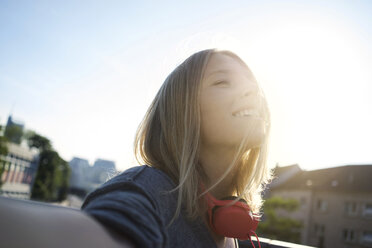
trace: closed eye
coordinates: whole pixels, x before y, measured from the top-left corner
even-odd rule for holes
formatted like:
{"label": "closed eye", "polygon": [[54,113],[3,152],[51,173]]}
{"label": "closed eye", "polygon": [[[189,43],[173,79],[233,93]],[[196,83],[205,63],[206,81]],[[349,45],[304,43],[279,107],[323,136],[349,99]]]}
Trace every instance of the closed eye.
{"label": "closed eye", "polygon": [[215,86],[221,86],[225,87],[229,85],[230,84],[229,81],[221,80],[222,81],[217,81],[212,84]]}

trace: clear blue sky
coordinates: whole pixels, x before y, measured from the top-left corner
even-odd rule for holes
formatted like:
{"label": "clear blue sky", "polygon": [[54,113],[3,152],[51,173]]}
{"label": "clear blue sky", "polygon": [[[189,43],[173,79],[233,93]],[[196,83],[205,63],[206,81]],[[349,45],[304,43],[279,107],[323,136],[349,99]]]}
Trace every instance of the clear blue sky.
{"label": "clear blue sky", "polygon": [[114,160],[120,170],[133,166],[132,146],[135,130],[156,92],[169,72],[186,57],[197,50],[213,47],[229,49],[241,55],[252,69],[267,95],[272,115],[272,131],[269,162],[272,166],[299,163],[301,167],[308,170],[351,163],[372,163],[371,147],[372,133],[372,16],[372,1],[229,1],[190,1],[183,3],[171,1],[63,1],[0,1],[0,123],[4,124],[11,110],[15,118],[23,121],[28,129],[33,129],[52,140],[54,146],[64,159],[69,160],[74,156],[86,158],[92,162],[97,158]]}

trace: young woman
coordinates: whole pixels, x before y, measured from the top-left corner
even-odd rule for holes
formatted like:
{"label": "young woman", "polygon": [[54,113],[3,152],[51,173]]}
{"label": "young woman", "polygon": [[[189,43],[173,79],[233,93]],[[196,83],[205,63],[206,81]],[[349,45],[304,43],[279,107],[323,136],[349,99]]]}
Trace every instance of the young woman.
{"label": "young woman", "polygon": [[119,239],[128,241],[137,247],[236,247],[235,238],[249,239],[254,233],[261,204],[261,189],[271,176],[266,164],[266,155],[270,121],[266,100],[254,76],[248,67],[238,56],[231,52],[211,49],[198,52],[189,57],[168,76],[154,99],[138,129],[135,142],[135,152],[138,160],[145,165],[132,168],[115,177],[90,194],[83,204],[82,209],[97,220]]}

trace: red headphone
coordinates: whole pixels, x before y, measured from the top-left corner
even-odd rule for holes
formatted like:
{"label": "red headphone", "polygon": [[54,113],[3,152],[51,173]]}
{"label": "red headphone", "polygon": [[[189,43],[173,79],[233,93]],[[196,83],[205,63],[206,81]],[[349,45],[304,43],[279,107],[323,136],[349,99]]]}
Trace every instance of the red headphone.
{"label": "red headphone", "polygon": [[256,236],[255,231],[258,225],[259,219],[258,217],[253,215],[249,207],[244,199],[239,199],[237,202],[237,197],[231,196],[232,197],[227,197],[221,200],[218,200],[214,197],[208,192],[204,195],[208,206],[208,214],[209,224],[212,229],[215,233],[226,237],[237,238],[241,240],[245,240],[249,239],[252,243],[250,235]]}

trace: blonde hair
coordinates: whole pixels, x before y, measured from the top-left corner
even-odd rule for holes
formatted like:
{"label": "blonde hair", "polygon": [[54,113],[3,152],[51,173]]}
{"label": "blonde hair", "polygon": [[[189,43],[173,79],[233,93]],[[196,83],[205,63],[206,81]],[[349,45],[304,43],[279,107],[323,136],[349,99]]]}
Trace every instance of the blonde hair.
{"label": "blonde hair", "polygon": [[[181,64],[168,76],[155,97],[137,130],[135,141],[135,154],[137,161],[159,169],[166,173],[174,181],[177,186],[174,190],[178,190],[178,199],[174,219],[180,214],[181,208],[185,208],[189,219],[193,219],[201,215],[203,208],[198,202],[200,197],[200,183],[205,182],[208,178],[199,162],[200,132],[200,126],[201,122],[199,102],[200,88],[206,66],[212,54],[217,53],[224,53],[236,59],[249,69],[247,65],[236,55],[229,51],[220,51],[213,49],[208,49],[193,54]],[[221,177],[220,181],[232,170],[239,161],[240,165],[234,172],[236,194],[246,200],[253,212],[258,213],[262,203],[261,196],[262,186],[267,183],[271,176],[266,163],[268,134],[260,148],[253,148],[248,151],[244,151],[244,140],[237,151],[236,157],[225,174]],[[264,99],[266,126],[267,135],[270,127],[269,113],[266,102]]]}

